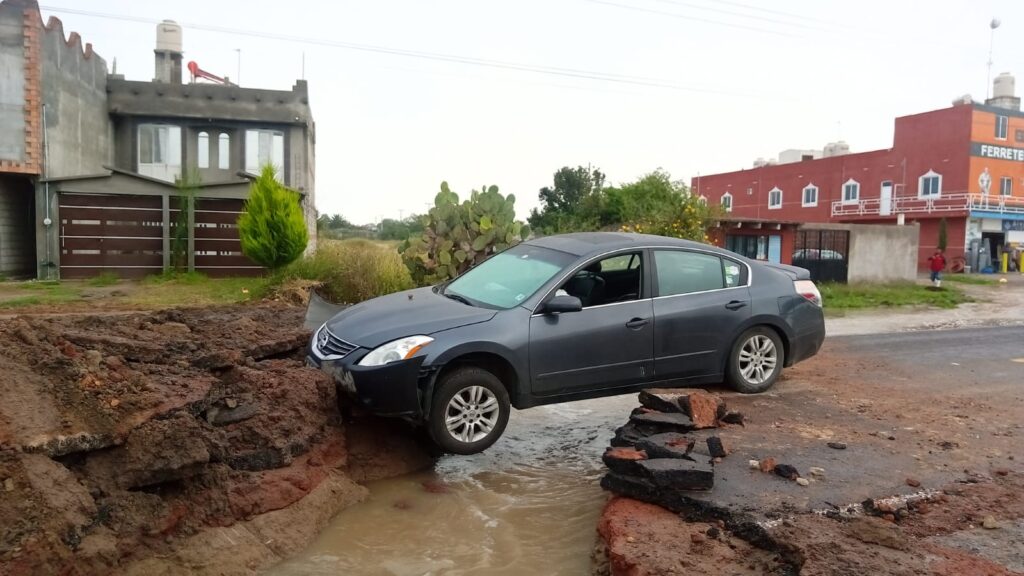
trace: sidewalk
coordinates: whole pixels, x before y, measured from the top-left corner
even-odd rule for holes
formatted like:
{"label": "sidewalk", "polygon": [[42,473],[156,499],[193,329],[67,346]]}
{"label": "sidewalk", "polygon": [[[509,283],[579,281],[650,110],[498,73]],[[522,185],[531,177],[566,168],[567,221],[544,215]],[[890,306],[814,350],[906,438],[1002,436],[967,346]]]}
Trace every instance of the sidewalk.
{"label": "sidewalk", "polygon": [[[829,336],[839,336],[929,330],[1024,325],[1024,276],[1013,273],[1004,275],[995,274],[984,276],[993,279],[1006,278],[1008,283],[993,285],[974,285],[946,282],[943,286],[954,286],[977,301],[961,305],[954,309],[941,309],[922,307],[881,308],[870,310],[845,312],[842,316],[826,317],[826,331]],[[924,285],[929,284],[926,277],[918,281]]]}

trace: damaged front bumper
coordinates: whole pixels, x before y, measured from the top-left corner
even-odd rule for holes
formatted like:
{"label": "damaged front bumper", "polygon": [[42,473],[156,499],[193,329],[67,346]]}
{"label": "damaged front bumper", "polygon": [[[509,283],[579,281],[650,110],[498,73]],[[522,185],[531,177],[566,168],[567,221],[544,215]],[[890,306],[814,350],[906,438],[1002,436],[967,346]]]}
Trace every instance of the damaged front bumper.
{"label": "damaged front bumper", "polygon": [[394,416],[416,420],[421,419],[423,415],[421,383],[423,375],[433,373],[430,369],[421,367],[425,358],[417,357],[380,366],[368,367],[358,366],[358,362],[368,351],[360,350],[338,360],[328,360],[320,358],[311,351],[307,354],[307,364],[331,375],[341,391],[356,399],[359,405],[372,413],[384,416]]}

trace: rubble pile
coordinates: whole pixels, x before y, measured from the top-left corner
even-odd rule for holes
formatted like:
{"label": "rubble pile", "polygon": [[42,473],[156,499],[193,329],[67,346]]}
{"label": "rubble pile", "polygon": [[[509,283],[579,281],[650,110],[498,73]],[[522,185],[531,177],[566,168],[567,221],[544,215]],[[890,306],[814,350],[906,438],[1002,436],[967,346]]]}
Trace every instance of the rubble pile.
{"label": "rubble pile", "polygon": [[711,490],[714,485],[715,465],[730,453],[729,443],[713,433],[725,424],[743,425],[743,414],[730,412],[720,397],[698,389],[648,389],[639,394],[640,406],[630,414],[629,422],[617,429],[610,446],[602,457],[609,471],[601,481],[602,487],[617,494],[656,504],[662,503],[667,493],[680,493]]}

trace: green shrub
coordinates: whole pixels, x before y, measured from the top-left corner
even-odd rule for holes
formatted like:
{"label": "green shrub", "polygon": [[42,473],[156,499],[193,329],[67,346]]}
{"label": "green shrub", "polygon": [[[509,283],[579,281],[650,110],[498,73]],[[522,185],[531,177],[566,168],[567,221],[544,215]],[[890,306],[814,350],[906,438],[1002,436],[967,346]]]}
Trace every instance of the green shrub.
{"label": "green shrub", "polygon": [[321,240],[315,255],[294,262],[275,275],[275,284],[294,279],[314,280],[323,283],[322,291],[327,298],[338,303],[356,303],[379,296],[407,289],[414,286],[410,273],[402,261],[400,254],[390,246],[363,239],[351,239],[342,241]]}
{"label": "green shrub", "polygon": [[435,198],[435,206],[421,219],[425,232],[410,237],[401,248],[403,260],[417,283],[421,285],[435,284],[453,278],[492,255],[518,243],[529,236],[530,228],[515,219],[514,195],[503,196],[495,185],[481,191],[472,191],[469,199],[460,204],[458,195],[450,190],[447,182],[442,182],[440,191]]}
{"label": "green shrub", "polygon": [[245,210],[238,220],[239,233],[243,253],[254,261],[272,270],[276,270],[296,260],[304,251],[308,243],[308,232],[298,196],[277,181],[274,167],[265,166],[260,175],[251,185],[249,197],[245,204]]}

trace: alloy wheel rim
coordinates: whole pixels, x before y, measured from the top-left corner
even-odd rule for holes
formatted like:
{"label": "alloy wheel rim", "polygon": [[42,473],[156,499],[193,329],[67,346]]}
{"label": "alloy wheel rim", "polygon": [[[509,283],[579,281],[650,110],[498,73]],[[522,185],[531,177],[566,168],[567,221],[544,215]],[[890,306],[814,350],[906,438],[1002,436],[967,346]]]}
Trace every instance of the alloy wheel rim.
{"label": "alloy wheel rim", "polygon": [[445,423],[448,433],[455,439],[461,442],[470,443],[479,441],[487,437],[496,427],[500,411],[500,407],[496,396],[487,388],[480,386],[468,386],[455,394],[448,403],[445,413]]}
{"label": "alloy wheel rim", "polygon": [[740,351],[739,356],[739,368],[744,379],[753,384],[762,384],[774,373],[777,363],[777,347],[770,337],[762,335],[756,335],[746,341]]}

